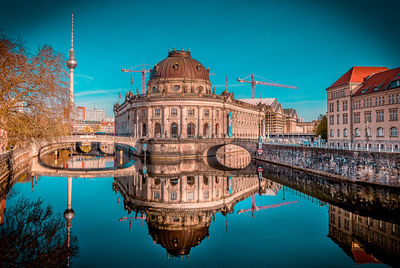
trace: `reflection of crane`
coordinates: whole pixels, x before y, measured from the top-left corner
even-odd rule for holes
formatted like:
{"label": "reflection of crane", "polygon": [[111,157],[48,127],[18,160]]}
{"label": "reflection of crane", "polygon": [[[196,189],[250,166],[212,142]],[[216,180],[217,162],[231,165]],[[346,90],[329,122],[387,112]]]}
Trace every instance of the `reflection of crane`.
{"label": "reflection of crane", "polygon": [[140,217],[136,216],[132,217],[129,217],[125,216],[119,219],[120,222],[123,222],[129,220],[129,230],[131,230],[132,220],[132,219],[136,220],[140,219],[141,221],[141,226],[143,226],[143,220],[146,220],[146,216],[143,214],[141,214]]}
{"label": "reflection of crane", "polygon": [[140,66],[140,65],[127,69],[125,69],[121,68],[121,71],[124,72],[138,72],[142,73],[142,94],[145,94],[145,79],[146,73],[150,72],[150,69],[148,70],[145,69],[145,65],[152,66],[147,64],[142,64],[142,70],[131,70],[138,67]]}
{"label": "reflection of crane", "polygon": [[252,218],[254,218],[254,212],[257,211],[265,209],[276,208],[282,206],[291,204],[298,203],[298,201],[287,202],[276,204],[271,205],[263,206],[262,205],[258,207],[255,203],[255,197],[253,194],[252,199],[252,207],[248,209],[241,209],[236,213],[239,214],[252,211]]}
{"label": "reflection of crane", "polygon": [[[237,78],[237,81],[243,83],[250,83],[251,85],[251,98],[254,99],[255,97],[255,85],[259,85],[257,84],[264,85],[279,87],[290,88],[297,89],[297,87],[293,86],[278,84],[273,82],[254,74],[252,74],[242,79],[241,78]],[[256,76],[267,81],[269,82],[267,82],[254,80],[254,76]],[[250,77],[251,75],[251,81],[245,80]]]}

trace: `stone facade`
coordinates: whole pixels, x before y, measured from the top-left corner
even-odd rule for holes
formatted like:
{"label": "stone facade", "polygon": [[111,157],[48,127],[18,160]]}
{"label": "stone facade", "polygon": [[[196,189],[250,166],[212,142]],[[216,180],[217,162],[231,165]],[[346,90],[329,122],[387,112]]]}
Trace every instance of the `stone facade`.
{"label": "stone facade", "polygon": [[178,138],[182,139],[201,138],[215,138],[234,137],[257,139],[260,135],[260,125],[264,115],[265,106],[256,106],[236,100],[233,95],[225,90],[221,95],[215,94],[215,89],[211,91],[211,83],[209,79],[209,70],[192,58],[189,51],[170,51],[167,58],[155,65],[151,72],[150,78],[147,84],[147,94],[134,94],[130,92],[126,95],[124,103],[114,106],[116,125],[116,135],[122,135],[155,139],[164,138]]}
{"label": "stone facade", "polygon": [[286,165],[293,167],[300,168],[306,171],[316,172],[331,177],[338,179],[349,180],[356,182],[366,182],[376,184],[395,186],[400,186],[400,154],[396,153],[392,153],[374,152],[339,150],[319,148],[286,146],[263,144],[263,154],[257,158],[265,160],[275,163]]}
{"label": "stone facade", "polygon": [[328,141],[331,146],[335,146],[351,148],[367,148],[396,150],[400,149],[400,137],[398,132],[400,128],[400,122],[398,118],[400,86],[400,68],[396,68],[391,70],[383,67],[353,67],[331,86],[327,88],[328,110]]}

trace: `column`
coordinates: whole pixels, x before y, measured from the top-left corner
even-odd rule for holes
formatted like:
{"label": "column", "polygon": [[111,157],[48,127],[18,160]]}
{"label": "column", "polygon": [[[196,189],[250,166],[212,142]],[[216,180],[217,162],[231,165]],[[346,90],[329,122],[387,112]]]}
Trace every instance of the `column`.
{"label": "column", "polygon": [[146,108],[147,112],[146,117],[147,115],[147,120],[144,121],[147,122],[147,137],[152,138],[154,133],[153,128],[153,127],[152,123],[150,119],[152,118],[153,107],[148,107]]}
{"label": "column", "polygon": [[211,120],[210,133],[211,131],[210,136],[212,138],[214,138],[214,122],[215,124],[214,119],[214,108],[212,105],[211,110]]}
{"label": "column", "polygon": [[168,110],[168,106],[162,108],[163,112],[162,125],[162,132],[161,134],[167,133],[167,135],[165,135],[165,138],[169,137],[168,136],[168,134],[170,138],[171,136],[170,129],[168,124],[167,122],[168,114],[169,116]]}
{"label": "column", "polygon": [[201,136],[200,127],[201,122],[200,119],[200,113],[201,115],[200,110],[200,106],[197,106],[198,113],[197,132],[197,137],[200,137]]}
{"label": "column", "polygon": [[183,109],[181,105],[180,108],[180,119],[179,117],[180,124],[178,133],[179,133],[178,135],[182,138],[186,137],[184,136],[183,127],[183,123],[185,116],[183,114]]}

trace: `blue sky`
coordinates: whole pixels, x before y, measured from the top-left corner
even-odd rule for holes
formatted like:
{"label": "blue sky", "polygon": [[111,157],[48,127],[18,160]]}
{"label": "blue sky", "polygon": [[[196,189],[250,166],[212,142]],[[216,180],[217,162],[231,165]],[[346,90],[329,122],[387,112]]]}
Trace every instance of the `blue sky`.
{"label": "blue sky", "polygon": [[[75,70],[75,100],[77,104],[91,107],[95,104],[112,116],[112,106],[118,99],[118,92],[125,93],[130,89],[130,74],[120,72],[121,67],[128,68],[145,63],[153,65],[167,56],[168,48],[190,48],[193,58],[198,60],[215,75],[210,78],[218,94],[224,90],[227,74],[229,89],[238,98],[250,98],[250,85],[237,83],[236,78],[254,73],[276,83],[298,86],[298,90],[263,86],[256,86],[256,97],[262,92],[263,97],[275,97],[287,108],[296,108],[300,117],[310,121],[326,111],[326,88],[353,66],[384,66],[391,68],[400,67],[400,53],[398,49],[400,38],[400,29],[396,13],[400,6],[398,1],[282,1],[92,1],[32,1],[16,0],[1,3],[0,18],[0,27],[6,35],[12,38],[20,37],[26,41],[26,45],[33,53],[40,45],[48,44],[67,55],[70,43],[70,29],[71,11],[75,14],[75,36],[74,45],[78,66]],[[134,88],[141,87],[141,74],[133,74]]]}

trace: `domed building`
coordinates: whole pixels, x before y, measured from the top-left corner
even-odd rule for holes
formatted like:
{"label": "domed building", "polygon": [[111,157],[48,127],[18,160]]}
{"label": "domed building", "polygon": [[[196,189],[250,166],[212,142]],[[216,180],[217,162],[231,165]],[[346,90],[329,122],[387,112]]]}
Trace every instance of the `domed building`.
{"label": "domed building", "polygon": [[126,95],[123,104],[114,104],[114,109],[116,125],[116,135],[131,136],[137,138],[160,139],[179,139],[208,138],[259,138],[261,121],[264,117],[263,106],[250,104],[234,99],[233,94],[226,91],[219,95],[215,94],[215,87],[213,90],[209,77],[209,71],[198,61],[192,58],[190,51],[174,50],[168,52],[168,57],[155,65],[150,71],[150,76],[145,94],[134,94],[130,92]]}
{"label": "domed building", "polygon": [[119,192],[122,196],[125,210],[132,215],[142,214],[154,243],[162,246],[171,257],[190,255],[190,249],[200,244],[209,234],[209,228],[217,213],[224,215],[233,213],[235,205],[239,202],[255,194],[266,193],[269,186],[267,179],[259,180],[258,175],[254,173],[255,166],[248,170],[224,171],[211,168],[202,161],[188,160],[177,163],[149,164],[147,172],[140,171],[140,163],[135,163],[138,167],[136,173],[128,176],[119,176],[114,178],[113,187],[114,191]]}

